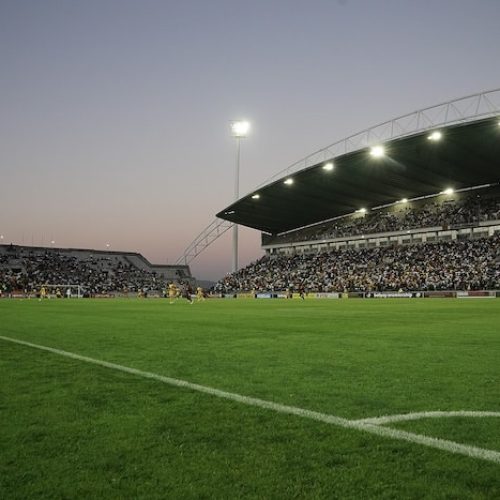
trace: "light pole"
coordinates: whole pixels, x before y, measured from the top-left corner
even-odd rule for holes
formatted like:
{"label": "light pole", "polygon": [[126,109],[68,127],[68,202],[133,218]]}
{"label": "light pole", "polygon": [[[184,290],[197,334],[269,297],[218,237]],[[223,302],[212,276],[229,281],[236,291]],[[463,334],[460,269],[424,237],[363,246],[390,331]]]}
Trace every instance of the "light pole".
{"label": "light pole", "polygon": [[[246,121],[232,121],[231,126],[232,135],[236,138],[237,142],[236,168],[235,172],[234,201],[237,201],[239,197],[239,182],[240,160],[241,139],[246,138],[250,129],[250,123]],[[233,229],[233,249],[232,272],[238,272],[238,228],[237,224],[234,224]]]}

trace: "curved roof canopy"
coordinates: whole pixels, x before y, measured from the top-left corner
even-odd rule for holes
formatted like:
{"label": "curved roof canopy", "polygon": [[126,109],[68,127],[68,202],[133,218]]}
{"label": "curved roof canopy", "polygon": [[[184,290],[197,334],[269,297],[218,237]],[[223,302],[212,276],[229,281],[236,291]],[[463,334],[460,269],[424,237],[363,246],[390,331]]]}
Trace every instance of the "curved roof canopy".
{"label": "curved roof canopy", "polygon": [[[362,208],[367,209],[394,202],[403,198],[412,198],[440,193],[447,188],[459,189],[478,185],[498,183],[500,179],[500,122],[497,113],[490,113],[489,117],[466,121],[457,121],[453,124],[436,127],[427,126],[415,133],[386,141],[371,140],[362,147],[336,156],[330,149],[322,150],[324,159],[265,185],[237,201],[216,215],[220,218],[266,232],[276,234],[353,212]],[[382,145],[385,153],[379,157],[373,156],[371,148],[376,145]],[[328,163],[333,163],[333,168],[324,166]],[[324,151],[331,151],[327,157]],[[286,183],[287,178],[294,181]]]}

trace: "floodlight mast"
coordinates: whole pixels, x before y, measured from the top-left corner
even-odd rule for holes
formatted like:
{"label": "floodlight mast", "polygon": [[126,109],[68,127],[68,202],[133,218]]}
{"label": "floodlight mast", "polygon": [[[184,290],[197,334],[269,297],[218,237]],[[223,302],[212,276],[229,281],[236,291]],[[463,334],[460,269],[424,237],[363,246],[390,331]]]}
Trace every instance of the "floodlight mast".
{"label": "floodlight mast", "polygon": [[[236,166],[235,171],[234,200],[235,201],[239,200],[239,176],[240,168],[241,146],[241,139],[247,137],[250,127],[249,121],[232,121],[231,126],[232,135],[236,138],[237,142]],[[233,228],[232,247],[232,270],[234,273],[238,271],[238,225],[234,224]]]}

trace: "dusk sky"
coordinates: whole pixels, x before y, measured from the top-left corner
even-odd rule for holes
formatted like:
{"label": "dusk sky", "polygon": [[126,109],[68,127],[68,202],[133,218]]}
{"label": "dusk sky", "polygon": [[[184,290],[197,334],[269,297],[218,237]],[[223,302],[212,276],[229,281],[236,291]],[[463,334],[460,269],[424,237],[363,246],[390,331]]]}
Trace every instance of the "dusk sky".
{"label": "dusk sky", "polygon": [[[348,135],[407,112],[469,94],[500,87],[500,0],[185,0],[181,1],[123,0],[0,0],[0,231],[4,243],[38,245],[89,248],[139,251],[154,263],[173,263],[199,232],[213,220],[217,212],[232,202],[236,146],[229,129],[230,120],[245,118],[253,124],[250,136],[242,142],[240,194],[244,195],[267,178],[310,153]],[[231,238],[228,232],[191,264],[192,273],[199,279],[218,279],[231,269]],[[243,228],[240,233],[240,266],[262,255],[259,232]]]}

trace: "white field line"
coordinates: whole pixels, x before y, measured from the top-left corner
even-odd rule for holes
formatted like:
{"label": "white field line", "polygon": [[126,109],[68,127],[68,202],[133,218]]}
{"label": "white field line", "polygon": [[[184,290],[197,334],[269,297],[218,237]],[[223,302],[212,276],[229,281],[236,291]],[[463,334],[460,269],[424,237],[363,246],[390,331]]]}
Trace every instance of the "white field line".
{"label": "white field line", "polygon": [[409,421],[427,418],[439,418],[462,417],[482,418],[489,417],[500,417],[500,412],[484,411],[473,411],[461,410],[459,411],[427,411],[396,415],[392,415],[370,418],[356,420],[355,422],[379,425],[404,421]]}
{"label": "white field line", "polygon": [[221,390],[145,371],[80,355],[73,353],[4,336],[0,336],[1,340],[49,352],[73,359],[135,375],[143,378],[156,380],[172,386],[189,389],[221,398],[234,401],[251,406],[272,410],[284,414],[294,415],[341,427],[363,431],[380,436],[419,444],[449,452],[500,464],[500,452],[462,444],[451,441],[403,431],[357,420],[351,420],[331,415],[242,395]]}

